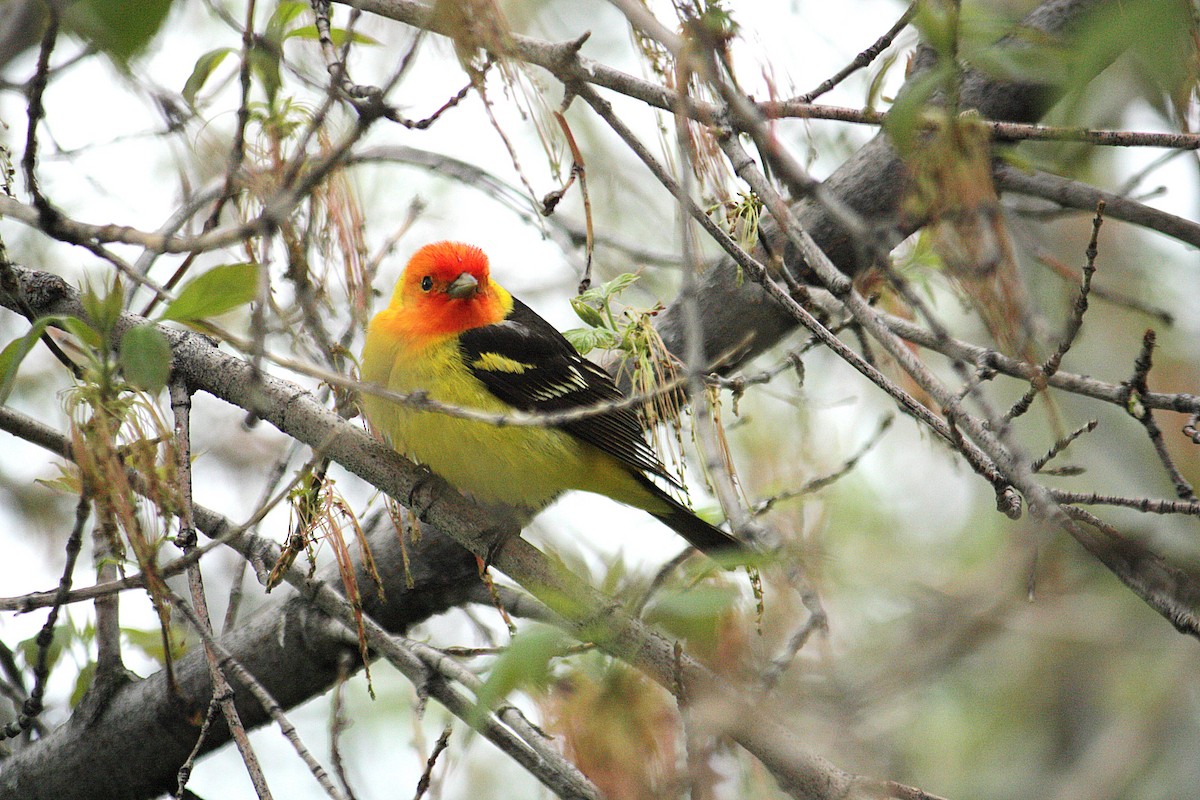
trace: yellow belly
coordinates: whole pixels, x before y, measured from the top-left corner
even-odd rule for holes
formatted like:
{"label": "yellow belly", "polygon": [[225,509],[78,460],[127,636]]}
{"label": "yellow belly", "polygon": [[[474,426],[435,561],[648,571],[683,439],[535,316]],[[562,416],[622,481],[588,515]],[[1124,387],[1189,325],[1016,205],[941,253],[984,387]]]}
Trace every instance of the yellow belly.
{"label": "yellow belly", "polygon": [[[429,411],[420,411],[364,392],[363,406],[368,419],[393,447],[416,462],[423,463],[462,492],[481,500],[539,510],[568,488],[598,492],[644,508],[644,491],[610,456],[558,429],[521,426],[500,426]],[[461,362],[455,342],[448,340],[427,348],[418,355],[404,352],[399,343],[369,332],[362,356],[362,381],[405,393],[422,391],[435,401],[501,415],[509,410],[472,376]]]}

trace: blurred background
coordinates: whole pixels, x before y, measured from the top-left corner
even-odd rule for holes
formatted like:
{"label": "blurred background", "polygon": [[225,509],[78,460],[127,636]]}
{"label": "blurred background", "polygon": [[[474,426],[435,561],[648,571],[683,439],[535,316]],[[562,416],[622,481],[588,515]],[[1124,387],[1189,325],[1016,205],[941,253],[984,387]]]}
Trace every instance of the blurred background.
{"label": "blurred background", "polygon": [[[815,633],[781,678],[780,699],[806,746],[847,770],[901,781],[950,798],[1156,798],[1193,796],[1200,781],[1200,701],[1191,683],[1198,650],[1063,533],[999,515],[991,488],[907,416],[878,432],[894,404],[831,353],[818,347],[804,353],[803,383],[793,369],[721,406],[737,477],[749,503],[760,503],[836,472],[861,452],[852,469],[825,489],[776,501],[762,521],[794,547],[828,617],[828,634]],[[534,214],[526,181],[538,197],[558,186],[571,163],[547,113],[562,101],[559,84],[531,68],[512,86],[488,83],[494,124],[473,92],[426,131],[377,124],[354,150],[406,146],[426,155],[359,163],[336,175],[313,248],[333,331],[355,326],[353,271],[381,255],[368,302],[380,306],[412,250],[438,238],[472,241],[489,252],[497,279],[562,330],[582,326],[569,303],[582,274],[584,213],[578,192],[569,191],[550,222]],[[39,172],[44,192],[73,219],[155,230],[190,196],[222,179],[239,101],[237,66],[243,4],[171,2],[161,28],[126,62],[94,52],[82,35],[61,41],[47,94]],[[1095,296],[1064,369],[1115,383],[1129,378],[1146,327],[1158,332],[1152,391],[1200,392],[1200,256],[1175,240],[1110,219],[1102,228],[1095,286],[1138,302],[1140,309]],[[619,309],[650,309],[675,299],[680,279],[679,227],[674,200],[603,123],[578,101],[565,114],[586,161],[598,284],[629,272],[640,277],[614,301]],[[726,3],[738,30],[730,49],[741,87],[758,99],[790,97],[813,89],[873,43],[906,9],[897,1]],[[374,672],[374,702],[359,675],[345,687],[348,720],[341,746],[359,799],[407,795],[448,716],[434,704],[418,715],[415,690],[383,666]],[[57,461],[26,442],[0,433],[0,595],[15,596],[56,585],[75,499],[47,485],[61,473]],[[1036,406],[1017,433],[1028,453],[1042,453],[1055,440],[1055,415],[1067,430],[1099,420],[1061,459],[1085,473],[1047,479],[1053,486],[1129,496],[1172,497],[1173,491],[1141,427],[1118,407],[1057,392],[1054,412]],[[537,518],[526,536],[609,587],[643,587],[680,548],[673,535],[644,515],[596,496],[568,496]],[[1197,120],[1195,50],[1176,85],[1164,88],[1152,56],[1167,33],[1146,23],[1137,47],[1052,111],[1046,123],[1143,131],[1193,130]],[[1011,164],[1033,164],[1194,220],[1200,218],[1200,171],[1195,152],[1028,142],[1004,148]],[[239,520],[257,505],[274,464],[289,454],[290,440],[267,425],[246,426],[243,413],[201,394],[194,410],[196,500]],[[1027,198],[1004,197],[1004,213],[1030,303],[1048,332],[1061,331],[1075,294],[1093,217]],[[605,3],[512,0],[501,4],[512,30],[554,42],[591,32],[582,54],[635,75],[658,81],[620,12]],[[460,725],[437,771],[432,796],[490,798],[550,796],[530,776]],[[284,42],[283,111],[258,104],[247,132],[249,162],[272,162],[270,122],[302,120],[323,102],[324,65],[314,40],[298,35]],[[921,234],[896,250],[895,263],[957,337],[986,344],[990,334]],[[389,99],[414,120],[431,114],[468,82],[449,42],[430,34]],[[775,122],[775,134],[821,179],[876,133],[871,126],[796,119]],[[77,284],[107,281],[105,264],[11,219],[0,219],[0,232],[13,262],[54,272]],[[756,658],[771,658],[804,618],[792,593],[768,581],[760,622],[743,580],[730,579],[747,611],[729,624]],[[831,105],[885,110],[902,82],[917,33],[910,27],[877,59],[820,99]],[[364,13],[349,64],[354,81],[380,85],[415,43],[414,29]],[[1200,567],[1196,518],[1104,510],[1105,520],[1185,568]],[[24,364],[8,404],[64,431],[67,375],[47,353],[37,349]],[[17,162],[25,140],[26,101],[19,89],[36,68],[36,35],[26,48],[8,42],[0,89],[0,139]],[[50,683],[49,725],[63,722],[89,656],[89,605],[67,611],[68,637]],[[507,635],[495,610],[484,607],[446,613],[409,634],[443,647],[501,644]],[[252,736],[278,797],[316,797],[320,789],[275,730],[265,728]],[[156,616],[143,593],[132,592],[121,606],[130,668],[144,675],[159,669]],[[723,750],[713,757],[717,797],[777,797],[771,777],[745,755]],[[253,796],[236,752],[228,748],[200,762],[189,786],[203,798]],[[614,95],[615,111],[661,158],[676,161],[670,117]],[[263,595],[230,553],[206,561],[213,613],[219,617],[235,575],[245,582],[249,607]],[[290,715],[319,757],[328,755],[330,699],[322,696]],[[1167,445],[1187,480],[1200,481],[1200,450],[1179,433],[1186,416],[1159,413]],[[965,2],[964,23],[999,30],[1033,3]],[[0,639],[19,653],[45,618],[39,613],[0,615]],[[337,490],[359,514],[381,503],[373,489],[333,465]],[[310,357],[282,310],[272,323],[269,349]],[[570,701],[562,685],[516,699],[534,717]],[[182,96],[203,55],[233,47],[187,102]],[[697,508],[720,515],[698,466],[686,472]],[[453,167],[429,169],[430,154],[467,163],[504,183],[501,190]],[[799,332],[742,371],[771,368],[805,341]],[[559,676],[596,674],[598,656],[589,654],[556,662]],[[290,513],[281,506],[263,521],[259,533],[282,541]],[[988,388],[1001,408],[1020,396],[1026,386],[1004,378]],[[244,248],[201,255],[198,267],[248,260]],[[0,344],[24,335],[24,320],[0,314]],[[295,308],[287,283],[276,285],[278,309]],[[647,706],[672,706],[657,689],[642,688]],[[221,319],[234,332],[247,329],[248,311]],[[662,21],[676,19],[668,3],[649,4]],[[330,136],[347,129],[350,117],[334,115]],[[940,375],[953,376],[944,358],[927,357]],[[76,583],[87,585],[92,568],[85,556]],[[272,369],[316,390],[312,377]],[[258,26],[279,9],[260,2]],[[348,26],[349,12],[339,6],[334,24]],[[152,273],[165,281],[174,258]],[[725,176],[729,197],[744,188]],[[132,261],[141,251],[113,246]]]}

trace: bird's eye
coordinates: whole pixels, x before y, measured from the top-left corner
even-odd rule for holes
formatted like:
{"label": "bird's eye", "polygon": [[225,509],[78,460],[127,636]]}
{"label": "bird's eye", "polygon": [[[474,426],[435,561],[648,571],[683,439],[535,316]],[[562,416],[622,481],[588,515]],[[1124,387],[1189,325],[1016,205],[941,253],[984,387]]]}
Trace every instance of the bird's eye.
{"label": "bird's eye", "polygon": [[421,282],[421,286],[422,290],[427,292],[431,290],[433,286],[433,282],[432,277],[427,275],[422,278]]}

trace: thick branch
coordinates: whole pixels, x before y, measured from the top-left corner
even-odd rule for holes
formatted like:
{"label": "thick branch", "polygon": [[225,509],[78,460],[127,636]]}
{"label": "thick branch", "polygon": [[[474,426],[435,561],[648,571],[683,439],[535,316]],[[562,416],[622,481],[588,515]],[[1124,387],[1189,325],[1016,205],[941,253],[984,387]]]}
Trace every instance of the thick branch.
{"label": "thick branch", "polygon": [[1200,248],[1200,224],[1116,194],[1093,187],[1081,182],[1044,172],[1028,172],[1003,164],[994,171],[997,189],[1048,200],[1066,208],[1072,208],[1094,213],[1098,201],[1106,204],[1105,213],[1108,217],[1120,219],[1155,231]]}
{"label": "thick branch", "polygon": [[[703,275],[699,292],[703,306],[705,352],[722,352],[733,342],[752,342],[741,358],[749,358],[773,345],[795,328],[795,320],[758,286],[739,283],[733,262],[726,259]],[[905,237],[923,226],[924,220],[901,214],[901,205],[910,187],[909,172],[882,131],[824,180],[825,188],[873,227]],[[971,71],[963,78],[961,109],[976,109],[988,119],[1024,122],[1037,121],[1055,98],[1053,87],[1035,84],[1003,83]],[[839,225],[831,211],[810,199],[792,205],[797,221],[839,269],[852,276],[864,266],[858,263],[859,246]],[[1025,18],[1024,26],[1052,38],[1061,36],[1087,15],[1111,0],[1049,0]],[[684,316],[676,303],[659,315],[657,328],[670,351],[682,354],[686,338]],[[803,260],[775,225],[763,226],[768,252],[781,254],[796,274],[805,274]],[[754,255],[765,263],[770,263],[769,255],[760,248]],[[1022,47],[1019,41],[1002,42],[997,47]]]}
{"label": "thick branch", "polygon": [[[818,756],[796,746],[793,733],[765,707],[753,706],[688,655],[676,654],[674,643],[630,616],[618,604],[572,574],[552,565],[539,551],[518,537],[512,537],[493,558],[493,564],[567,619],[570,632],[634,666],[662,685],[691,697],[709,696],[729,710],[728,719],[743,721],[730,727],[729,734],[762,762],[788,793],[817,800],[845,797],[880,783],[844,772]],[[499,516],[497,508],[483,508],[470,502],[317,402],[309,393],[291,383],[255,372],[250,364],[220,352],[208,339],[190,332],[162,329],[172,346],[174,375],[194,390],[203,390],[242,408],[256,411],[261,419],[322,452],[352,472],[392,495],[424,509],[423,519],[479,555],[487,554],[498,537],[515,533],[515,522]],[[23,300],[40,315],[84,315],[77,293],[55,275],[13,267]],[[38,783],[10,765],[1,778],[32,792]],[[125,313],[115,327],[115,340],[144,319]],[[252,667],[253,672],[293,671],[286,661]],[[281,690],[275,695],[284,706],[302,700]],[[162,686],[154,683],[143,701],[161,696]],[[422,607],[419,597],[409,594],[403,608]],[[146,730],[156,730],[162,721],[141,717]],[[0,303],[11,308],[18,304],[14,297],[0,294]],[[22,757],[33,759],[43,750],[41,744]],[[53,760],[40,760],[41,769],[54,770]],[[390,565],[401,570],[399,555]],[[198,661],[195,666],[207,676],[207,669]],[[247,645],[238,643],[230,649],[243,650]],[[475,579],[456,582],[469,587]],[[427,562],[440,568],[437,558]],[[101,738],[94,732],[88,742]]]}
{"label": "thick branch", "polygon": [[[210,674],[202,649],[195,649],[177,662],[175,669],[181,697],[170,696],[164,671],[117,690],[105,708],[88,724],[69,723],[5,760],[0,776],[0,796],[37,800],[145,799],[173,788],[178,768],[193,747],[212,691]],[[327,690],[338,678],[338,660],[345,652],[358,653],[352,639],[295,592],[280,591],[233,633],[222,637],[221,644],[287,709]],[[478,580],[474,558],[451,540],[429,529],[419,541],[408,543],[413,587],[408,586],[397,534],[386,524],[370,540],[388,600],[381,603],[373,591],[363,591],[364,610],[391,631],[401,632],[435,614],[465,602]],[[270,721],[261,705],[235,684],[238,714],[248,729]],[[211,752],[230,738],[225,724],[215,724],[201,752]],[[207,528],[204,509],[197,508],[197,526]],[[335,569],[322,577],[335,586],[340,584]],[[360,570],[359,585],[372,587],[370,576]]]}

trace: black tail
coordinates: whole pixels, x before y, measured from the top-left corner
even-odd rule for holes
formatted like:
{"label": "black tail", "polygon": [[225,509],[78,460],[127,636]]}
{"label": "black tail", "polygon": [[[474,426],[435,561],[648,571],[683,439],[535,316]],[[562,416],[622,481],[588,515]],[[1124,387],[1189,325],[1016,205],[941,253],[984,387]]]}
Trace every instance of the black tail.
{"label": "black tail", "polygon": [[733,556],[745,555],[753,552],[748,546],[727,533],[701,519],[690,510],[643,476],[639,475],[644,487],[669,509],[663,512],[651,511],[653,515],[685,539],[694,547],[709,556],[723,560]]}

